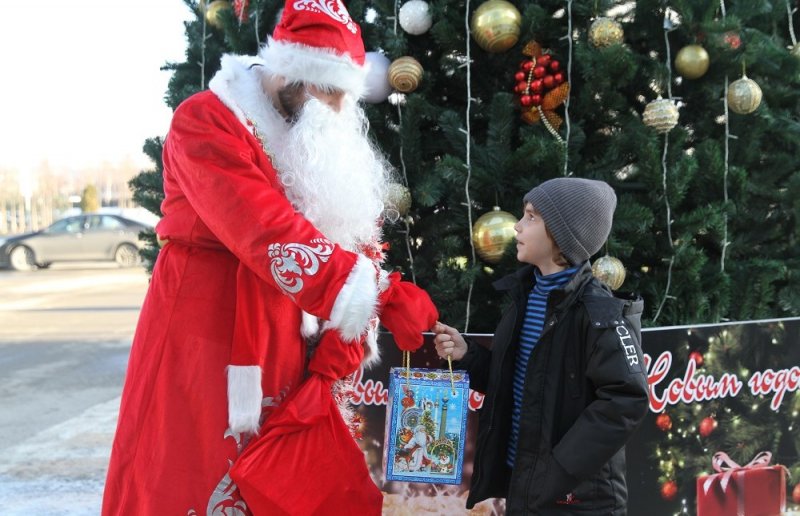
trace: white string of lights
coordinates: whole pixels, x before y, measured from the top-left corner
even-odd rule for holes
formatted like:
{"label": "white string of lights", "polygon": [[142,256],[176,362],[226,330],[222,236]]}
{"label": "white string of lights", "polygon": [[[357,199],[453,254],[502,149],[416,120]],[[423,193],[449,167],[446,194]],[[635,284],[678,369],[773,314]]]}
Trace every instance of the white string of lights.
{"label": "white string of lights", "polygon": [[[465,13],[465,35],[466,61],[464,65],[466,69],[467,96],[465,121],[466,129],[462,129],[466,137],[466,148],[465,167],[467,171],[465,185],[466,202],[467,210],[469,233],[469,241],[471,248],[471,255],[473,267],[477,262],[473,236],[472,205],[469,188],[471,176],[471,138],[470,113],[472,100],[471,83],[471,61],[470,38],[470,0],[466,0]],[[470,316],[470,308],[471,300],[474,284],[474,280],[470,280],[466,304],[466,314],[464,332],[468,331]]]}
{"label": "white string of lights", "polygon": [[[416,284],[416,280],[410,234],[410,229],[409,217],[402,218],[405,229],[405,240],[406,248],[409,260],[409,269],[411,274],[412,282]],[[399,156],[403,179],[403,185],[408,191],[410,196],[410,190],[406,165],[404,159],[403,138],[399,137]],[[396,104],[398,120],[398,132],[400,132],[402,127],[402,103],[398,93],[396,96]],[[400,0],[395,0],[394,7],[393,34],[397,36],[397,28],[399,16],[399,6]]]}
{"label": "white string of lights", "polygon": [[797,45],[797,40],[796,35],[794,30],[793,21],[792,17],[796,9],[792,9],[788,0],[786,2],[788,18],[788,25],[790,34],[790,38],[793,46]]}
{"label": "white string of lights", "polygon": [[259,35],[259,27],[261,7],[261,3],[259,0],[254,7],[254,33],[256,41],[256,48],[260,50],[261,42]]}
{"label": "white string of lights", "polygon": [[205,88],[205,56],[206,42],[210,35],[207,36],[207,21],[206,17],[207,9],[205,2],[201,0],[199,6],[201,11],[202,25],[201,59],[198,64],[201,68],[200,89],[202,92]]}
{"label": "white string of lights", "polygon": [[[668,172],[667,163],[667,158],[669,146],[669,131],[664,136],[664,143],[661,162],[662,168],[662,184],[666,209],[667,231],[667,236],[670,248],[673,252],[669,262],[667,276],[667,282],[663,296],[653,320],[654,324],[659,317],[667,299],[670,297],[669,293],[671,286],[673,265],[675,260],[674,247],[671,228],[672,218],[667,187],[667,176]],[[672,28],[672,22],[669,18],[670,7],[665,8],[663,25],[666,53],[667,83],[667,96],[672,101],[672,96],[671,83],[672,79],[671,66],[671,55],[668,35]]]}
{"label": "white string of lights", "polygon": [[[564,165],[563,176],[568,175],[569,149],[569,142],[571,130],[569,111],[571,92],[568,92],[565,102],[565,136],[563,144],[564,156]],[[573,24],[572,13],[572,0],[567,0],[568,26],[568,31],[566,36],[568,43],[567,78],[567,82],[571,87],[572,83],[571,74],[573,53],[572,22]]]}
{"label": "white string of lights", "polygon": [[[729,78],[726,72],[724,83],[723,102],[725,127],[724,150],[724,163],[723,186],[723,191],[725,206],[725,210],[723,214],[723,237],[720,264],[720,271],[725,272],[725,262],[727,249],[730,244],[728,237],[728,222],[727,205],[729,200],[728,191],[729,159],[729,144],[732,137],[730,133],[728,97],[729,82]],[[720,6],[723,23],[724,24],[726,17],[726,8],[724,0],[720,0]]]}

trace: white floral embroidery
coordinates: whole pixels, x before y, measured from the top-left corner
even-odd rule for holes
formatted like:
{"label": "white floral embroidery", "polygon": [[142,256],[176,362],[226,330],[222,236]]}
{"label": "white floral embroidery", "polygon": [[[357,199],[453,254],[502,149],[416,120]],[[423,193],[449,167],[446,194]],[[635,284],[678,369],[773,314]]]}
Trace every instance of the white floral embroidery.
{"label": "white floral embroidery", "polygon": [[294,3],[293,8],[298,11],[307,10],[322,13],[343,24],[353,34],[357,34],[357,26],[352,19],[347,10],[340,0],[299,0]]}
{"label": "white floral embroidery", "polygon": [[325,238],[311,239],[311,244],[316,244],[316,248],[300,243],[277,244],[269,244],[268,253],[271,260],[270,267],[273,277],[280,288],[291,295],[300,291],[304,285],[303,276],[313,276],[318,272],[320,263],[327,262],[333,251],[333,244]]}

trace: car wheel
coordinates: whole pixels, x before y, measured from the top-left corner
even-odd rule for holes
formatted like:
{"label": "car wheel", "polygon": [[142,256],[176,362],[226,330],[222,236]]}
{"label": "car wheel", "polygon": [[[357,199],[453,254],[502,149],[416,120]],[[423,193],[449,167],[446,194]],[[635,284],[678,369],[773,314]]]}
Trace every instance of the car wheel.
{"label": "car wheel", "polygon": [[115,251],[114,259],[117,264],[122,267],[132,267],[138,264],[140,259],[137,247],[131,244],[123,243]]}
{"label": "car wheel", "polygon": [[29,271],[36,268],[35,256],[33,251],[29,248],[21,245],[12,249],[9,255],[10,264],[13,269],[20,271]]}

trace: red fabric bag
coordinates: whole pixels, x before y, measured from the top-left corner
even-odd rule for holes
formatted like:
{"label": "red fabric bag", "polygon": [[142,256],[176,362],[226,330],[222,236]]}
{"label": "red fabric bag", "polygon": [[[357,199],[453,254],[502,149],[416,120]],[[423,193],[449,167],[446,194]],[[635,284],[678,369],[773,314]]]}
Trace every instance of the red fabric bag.
{"label": "red fabric bag", "polygon": [[309,365],[312,374],[270,415],[257,437],[243,452],[232,467],[230,475],[237,485],[248,507],[254,515],[377,515],[381,513],[383,495],[370,477],[363,453],[353,438],[331,394],[331,387],[334,379],[348,374],[358,367],[363,353],[362,343],[343,343],[335,330],[325,333]]}

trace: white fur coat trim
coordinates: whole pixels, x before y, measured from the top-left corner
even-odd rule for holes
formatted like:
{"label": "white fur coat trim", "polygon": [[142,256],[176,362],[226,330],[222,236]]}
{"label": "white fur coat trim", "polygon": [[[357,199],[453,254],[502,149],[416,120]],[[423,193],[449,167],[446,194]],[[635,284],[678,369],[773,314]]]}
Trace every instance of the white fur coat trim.
{"label": "white fur coat trim", "polygon": [[370,326],[370,322],[376,315],[378,298],[377,279],[377,270],[375,264],[363,255],[359,255],[355,266],[350,273],[344,285],[337,296],[330,317],[330,325],[338,330],[345,340],[354,340],[366,333]]}
{"label": "white fur coat trim", "polygon": [[302,312],[301,329],[301,333],[303,337],[307,339],[313,337],[317,337],[320,332],[320,328],[319,319],[315,316],[305,311]]}
{"label": "white fur coat trim", "polygon": [[279,135],[284,134],[287,129],[285,122],[263,90],[262,79],[265,71],[262,60],[257,57],[227,54],[222,57],[221,68],[209,82],[209,88],[220,100],[227,107],[232,111],[243,125],[252,131],[249,126],[248,121],[254,124],[265,145],[265,152],[270,153],[269,146],[271,142],[278,141]]}
{"label": "white fur coat trim", "polygon": [[367,65],[360,66],[348,56],[337,54],[330,50],[312,47],[298,43],[279,42],[269,38],[267,44],[262,47],[259,53],[267,70],[276,75],[285,77],[288,82],[299,82],[315,85],[324,89],[331,87],[342,90],[352,95],[357,99],[361,97],[365,89],[365,82],[368,69]]}
{"label": "white fur coat trim", "polygon": [[235,433],[256,433],[259,428],[259,422],[262,406],[262,396],[261,380],[262,372],[260,366],[240,366],[230,365],[227,369],[228,423],[231,431]]}

